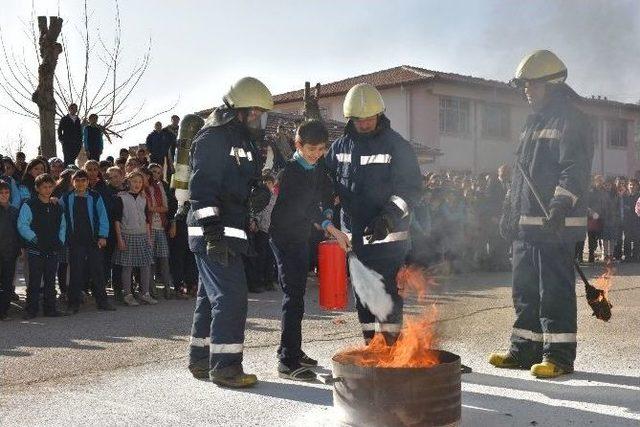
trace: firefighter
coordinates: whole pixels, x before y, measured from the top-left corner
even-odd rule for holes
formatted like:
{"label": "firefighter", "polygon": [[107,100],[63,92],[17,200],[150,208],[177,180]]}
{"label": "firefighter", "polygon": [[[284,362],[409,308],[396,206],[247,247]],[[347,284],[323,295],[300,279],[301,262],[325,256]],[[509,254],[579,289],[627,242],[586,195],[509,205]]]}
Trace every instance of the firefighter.
{"label": "firefighter", "polygon": [[[517,164],[513,167],[511,186],[506,196],[500,226],[502,236],[513,242],[513,300],[516,316],[511,335],[511,345],[508,352],[491,354],[489,360],[492,365],[502,368],[528,368],[535,377],[550,378],[572,372],[576,353],[577,312],[573,259],[575,244],[585,237],[587,221],[587,194],[593,154],[593,143],[587,117],[574,105],[578,97],[566,83],[567,69],[564,63],[550,51],[538,50],[525,57],[518,66],[513,84],[522,89],[534,112],[526,120],[517,152]],[[530,181],[524,179],[523,170]],[[548,215],[544,214],[542,203]],[[536,192],[541,200],[536,199]]]}
{"label": "firefighter", "polygon": [[191,146],[189,191],[191,208],[187,216],[190,249],[194,252],[200,279],[191,335],[189,368],[195,378],[208,378],[219,386],[239,388],[253,386],[257,381],[256,375],[244,373],[242,366],[243,348],[247,310],[247,284],[241,255],[247,252],[248,244],[246,229],[252,184],[259,175],[260,168],[255,144],[266,127],[267,111],[273,108],[272,94],[263,83],[253,77],[244,77],[234,84],[223,98],[224,104],[213,111],[195,137]]}
{"label": "firefighter", "polygon": [[364,337],[367,344],[373,337],[375,332],[381,332],[388,344],[394,343],[401,329],[403,301],[398,293],[395,277],[407,254],[410,246],[409,233],[410,214],[420,197],[422,179],[416,155],[409,142],[391,128],[390,121],[384,114],[385,106],[381,95],[374,86],[367,84],[357,84],[348,91],[343,104],[344,117],[348,119],[343,136],[334,141],[326,157],[326,163],[342,204],[341,227],[343,231],[352,233],[352,247],[359,259],[367,266],[382,275],[386,290],[391,295],[394,305],[392,313],[385,319],[377,319],[360,301],[356,294],[356,306]]}

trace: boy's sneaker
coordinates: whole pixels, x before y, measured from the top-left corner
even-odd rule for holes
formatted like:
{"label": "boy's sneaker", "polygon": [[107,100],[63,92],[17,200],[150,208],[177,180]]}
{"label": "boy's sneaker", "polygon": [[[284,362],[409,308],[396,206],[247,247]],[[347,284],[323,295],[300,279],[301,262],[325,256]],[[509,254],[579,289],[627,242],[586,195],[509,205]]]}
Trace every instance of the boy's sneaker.
{"label": "boy's sneaker", "polygon": [[309,368],[304,366],[290,367],[287,366],[282,363],[279,363],[278,370],[278,374],[280,378],[287,379],[295,381],[311,382],[317,379],[316,373]]}
{"label": "boy's sneaker", "polygon": [[302,351],[302,355],[300,359],[300,365],[304,367],[315,367],[318,365],[318,361],[310,357],[303,352]]}
{"label": "boy's sneaker", "polygon": [[141,301],[145,303],[150,305],[154,305],[158,303],[158,301],[152,297],[149,293],[145,293],[147,294],[142,295],[139,297]]}
{"label": "boy's sneaker", "polygon": [[141,305],[139,303],[132,294],[128,294],[126,295],[125,295],[123,300],[126,305],[131,306],[137,306]]}

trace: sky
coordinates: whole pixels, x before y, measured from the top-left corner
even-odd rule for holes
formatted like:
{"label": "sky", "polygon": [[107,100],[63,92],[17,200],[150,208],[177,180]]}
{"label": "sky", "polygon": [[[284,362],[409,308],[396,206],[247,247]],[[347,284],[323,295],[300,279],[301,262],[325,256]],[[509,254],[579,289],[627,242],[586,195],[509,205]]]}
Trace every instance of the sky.
{"label": "sky", "polygon": [[[640,94],[640,3],[634,0],[457,0],[383,1],[379,0],[265,1],[126,0],[118,3],[122,28],[122,59],[118,68],[126,73],[142,57],[150,43],[151,57],[149,68],[128,102],[130,113],[144,102],[140,119],[175,104],[175,109],[157,119],[167,124],[172,113],[180,115],[220,105],[222,96],[233,82],[247,74],[259,78],[276,94],[302,88],[305,81],[325,83],[400,65],[406,65],[506,81],[511,78],[521,58],[534,49],[551,49],[566,63],[569,70],[568,83],[584,96],[599,95],[626,102],[638,102]],[[33,0],[36,15],[59,15],[64,19],[63,32],[67,41],[72,70],[80,79],[84,53],[81,40],[83,0]],[[5,44],[9,50],[35,64],[33,49],[25,32],[31,15],[31,2],[24,0],[3,0],[0,29]],[[91,0],[88,7],[93,59],[88,80],[99,83],[105,67],[99,62],[100,38],[108,45],[114,36],[116,2],[112,0]],[[27,144],[27,156],[35,155],[39,140],[37,123],[0,109],[0,147],[13,145],[21,133]],[[105,148],[106,153],[115,155],[120,147],[142,143],[153,126],[153,120],[128,131]],[[0,104],[11,105],[5,94],[0,93]]]}

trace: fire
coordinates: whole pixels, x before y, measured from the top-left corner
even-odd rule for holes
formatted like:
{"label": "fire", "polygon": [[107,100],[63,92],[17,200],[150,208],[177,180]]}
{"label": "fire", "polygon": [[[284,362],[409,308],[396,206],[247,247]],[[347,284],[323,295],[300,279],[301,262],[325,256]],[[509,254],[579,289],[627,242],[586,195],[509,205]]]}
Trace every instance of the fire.
{"label": "fire", "polygon": [[432,366],[439,363],[437,353],[433,350],[437,343],[437,335],[435,329],[435,324],[437,317],[437,312],[435,304],[427,304],[427,291],[436,283],[423,268],[415,266],[405,266],[400,269],[397,276],[398,289],[403,298],[413,295],[417,296],[417,301],[425,306],[423,312],[419,315],[405,317],[400,335],[394,344],[390,346],[386,343],[384,335],[380,333],[376,333],[371,341],[366,346],[343,352],[339,355],[341,361],[366,367],[399,368],[422,368]]}
{"label": "fire", "polygon": [[601,301],[604,299],[608,299],[608,293],[612,285],[612,281],[614,276],[614,270],[613,265],[610,261],[605,264],[605,272],[601,276],[596,279],[595,287],[603,291],[601,295],[600,294],[597,301]]}

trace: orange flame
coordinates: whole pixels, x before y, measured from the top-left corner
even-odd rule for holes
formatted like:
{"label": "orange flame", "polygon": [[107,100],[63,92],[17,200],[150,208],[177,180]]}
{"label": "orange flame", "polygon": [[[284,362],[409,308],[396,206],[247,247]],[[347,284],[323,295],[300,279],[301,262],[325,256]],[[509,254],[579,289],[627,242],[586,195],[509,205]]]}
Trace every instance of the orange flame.
{"label": "orange flame", "polygon": [[605,262],[605,271],[601,276],[597,278],[594,286],[604,292],[598,298],[599,301],[603,299],[608,299],[608,293],[611,287],[615,271],[612,262]]}
{"label": "orange flame", "polygon": [[398,273],[397,281],[400,294],[404,298],[411,295],[416,295],[418,303],[424,306],[423,312],[419,315],[405,317],[403,327],[398,338],[393,345],[388,345],[382,333],[376,333],[371,341],[366,346],[342,352],[337,356],[342,363],[349,363],[367,367],[404,368],[422,368],[432,366],[439,363],[438,356],[433,350],[437,343],[437,335],[434,328],[437,317],[437,312],[435,304],[427,304],[427,291],[435,284],[435,280],[427,274],[424,268],[414,266],[403,266]]}

